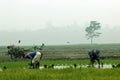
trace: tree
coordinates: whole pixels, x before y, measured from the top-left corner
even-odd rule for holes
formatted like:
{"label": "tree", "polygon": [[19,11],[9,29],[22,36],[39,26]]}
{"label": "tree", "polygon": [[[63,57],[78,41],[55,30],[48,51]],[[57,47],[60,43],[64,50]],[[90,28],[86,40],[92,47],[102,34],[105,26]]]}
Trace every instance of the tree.
{"label": "tree", "polygon": [[85,31],[87,32],[86,36],[88,40],[89,38],[91,41],[91,45],[93,42],[93,38],[95,38],[99,37],[101,33],[97,31],[102,27],[99,25],[101,24],[96,21],[92,21],[91,20],[90,25],[89,27],[86,27]]}
{"label": "tree", "polygon": [[10,57],[12,60],[16,60],[15,59],[24,57],[24,52],[25,54],[24,48],[21,48],[13,46],[9,46],[7,47],[8,49],[8,55],[10,55]]}

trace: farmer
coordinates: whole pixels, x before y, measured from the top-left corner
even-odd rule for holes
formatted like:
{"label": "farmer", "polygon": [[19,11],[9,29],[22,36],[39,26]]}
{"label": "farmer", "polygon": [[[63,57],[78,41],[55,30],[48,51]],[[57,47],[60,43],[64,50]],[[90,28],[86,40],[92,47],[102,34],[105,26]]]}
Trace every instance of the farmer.
{"label": "farmer", "polygon": [[91,63],[89,64],[92,64],[92,68],[96,59],[98,62],[98,66],[100,69],[100,56],[99,55],[100,51],[95,49],[94,49],[88,53],[89,57],[90,57],[90,61]]}
{"label": "farmer", "polygon": [[27,58],[31,60],[30,65],[31,67],[32,65],[34,69],[34,67],[39,68],[39,62],[41,59],[43,55],[42,51],[41,50],[35,51],[37,50],[30,52],[26,54],[25,54],[24,58]]}

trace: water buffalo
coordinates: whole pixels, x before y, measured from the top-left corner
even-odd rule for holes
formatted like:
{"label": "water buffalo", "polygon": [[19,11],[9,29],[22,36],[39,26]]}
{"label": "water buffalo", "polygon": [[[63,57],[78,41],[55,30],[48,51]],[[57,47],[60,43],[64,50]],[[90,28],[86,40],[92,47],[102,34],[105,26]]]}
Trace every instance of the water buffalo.
{"label": "water buffalo", "polygon": [[100,68],[100,59],[99,55],[100,51],[96,49],[93,49],[93,50],[88,53],[88,54],[90,58],[90,66],[91,64],[93,68],[94,67],[94,63],[96,59],[98,63],[98,68]]}

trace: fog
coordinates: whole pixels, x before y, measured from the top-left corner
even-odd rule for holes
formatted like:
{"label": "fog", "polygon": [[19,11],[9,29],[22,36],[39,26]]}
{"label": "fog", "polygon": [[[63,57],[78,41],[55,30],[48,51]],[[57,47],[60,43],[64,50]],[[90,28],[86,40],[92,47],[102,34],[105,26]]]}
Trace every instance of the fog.
{"label": "fog", "polygon": [[[22,40],[21,41],[20,45],[41,45],[41,43],[44,43],[48,45],[53,45],[60,44],[58,45],[65,44],[90,44],[90,40],[87,40],[86,35],[85,37],[86,31],[85,33],[85,28],[81,27],[79,25],[77,26],[76,26],[72,27],[74,26],[60,27],[50,27],[42,29],[32,31],[28,30],[20,31],[1,31],[1,32],[0,36],[1,40],[0,44],[3,45],[9,45],[11,44],[18,45],[18,40]],[[94,38],[93,43],[97,44],[110,43],[119,43],[120,41],[120,36],[119,38],[120,31],[120,27],[117,27],[109,29],[105,28],[102,28],[98,31],[102,33],[98,38]]]}
{"label": "fog", "polygon": [[42,43],[49,44],[47,45],[62,44],[75,44],[90,43],[90,40],[87,40],[86,35],[85,28],[89,26],[90,22],[90,21],[94,21],[94,20],[100,23],[101,23],[101,29],[98,31],[102,33],[99,38],[94,38],[93,43],[101,44],[102,43],[120,43],[120,37],[119,39],[120,29],[120,22],[119,24],[120,18],[120,1],[118,0],[1,0],[0,3],[0,45],[8,45],[13,44],[18,45],[18,40],[22,40],[21,41],[20,45],[38,45]]}

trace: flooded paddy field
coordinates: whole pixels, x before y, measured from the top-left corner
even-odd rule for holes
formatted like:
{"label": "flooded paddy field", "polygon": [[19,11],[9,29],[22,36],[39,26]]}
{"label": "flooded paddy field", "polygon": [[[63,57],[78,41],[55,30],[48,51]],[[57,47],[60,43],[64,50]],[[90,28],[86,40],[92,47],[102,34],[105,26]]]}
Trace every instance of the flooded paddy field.
{"label": "flooded paddy field", "polygon": [[[79,65],[75,64],[77,65],[57,65],[45,67],[46,66],[42,66],[38,69],[44,69],[49,68],[56,69],[60,69],[73,68],[98,68],[98,65],[94,65],[94,67],[90,67],[89,65]],[[105,64],[100,67],[102,69],[110,68],[113,68],[112,65],[113,64]]]}
{"label": "flooded paddy field", "polygon": [[[114,64],[115,65],[116,65],[120,63],[119,56],[120,56],[119,52],[120,54],[119,48],[120,50],[120,45],[92,45],[94,46],[86,45],[69,45],[65,46],[46,46],[43,51],[44,53],[43,59],[40,61],[40,65],[41,65],[39,69],[29,69],[28,62],[29,64],[29,60],[13,60],[15,61],[10,60],[10,58],[7,54],[6,55],[7,51],[6,49],[2,47],[1,49],[0,62],[0,80],[39,80],[78,80],[120,80],[119,73],[120,75],[120,68],[112,68]],[[96,48],[100,50],[101,51],[100,55],[101,59],[101,63],[103,63],[103,66],[102,64],[100,69],[99,70],[97,63],[95,63],[94,68],[90,67],[89,66],[90,60],[88,55],[88,51],[94,48],[95,48]],[[47,68],[45,68],[45,65],[47,65]],[[54,66],[51,66],[52,65]]]}
{"label": "flooded paddy field", "polygon": [[[103,67],[102,67],[99,69],[97,64],[96,63],[94,68],[90,67],[88,67],[89,61],[90,60],[54,60],[43,60],[42,62],[41,60],[41,65],[39,69],[29,69],[28,65],[28,61],[19,61],[13,62],[15,61],[7,62],[1,62],[0,65],[0,80],[34,80],[52,80],[120,80],[119,74],[120,72],[120,68],[112,68],[112,64],[119,63],[119,60],[102,60],[103,63],[104,61]],[[44,65],[50,66],[48,67],[50,68],[45,68]],[[5,69],[4,70],[4,65],[7,68]],[[54,65],[52,68],[51,65],[54,64]],[[76,62],[76,67],[75,65]]]}

